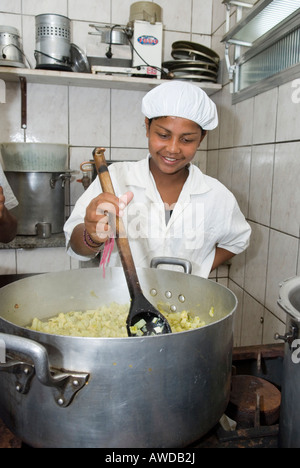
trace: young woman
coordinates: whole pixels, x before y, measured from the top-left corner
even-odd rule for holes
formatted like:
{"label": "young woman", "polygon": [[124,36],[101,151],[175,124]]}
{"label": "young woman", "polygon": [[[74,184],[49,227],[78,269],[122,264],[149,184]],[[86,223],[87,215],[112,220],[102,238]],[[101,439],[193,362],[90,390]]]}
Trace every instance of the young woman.
{"label": "young woman", "polygon": [[[188,82],[170,81],[152,89],[143,99],[142,110],[145,116],[146,134],[148,139],[149,153],[147,158],[137,162],[124,162],[110,165],[109,170],[117,196],[102,192],[99,180],[95,180],[77,202],[73,211],[65,226],[66,241],[69,254],[81,260],[87,260],[101,251],[106,241],[113,236],[111,216],[122,215],[136,267],[149,267],[152,257],[175,257],[189,260],[192,264],[192,273],[207,278],[213,269],[247,248],[251,231],[232,193],[223,185],[215,179],[203,174],[192,162],[198,149],[208,130],[215,128],[218,123],[217,113],[215,105],[202,89]],[[121,265],[116,246],[109,261],[111,266]]]}

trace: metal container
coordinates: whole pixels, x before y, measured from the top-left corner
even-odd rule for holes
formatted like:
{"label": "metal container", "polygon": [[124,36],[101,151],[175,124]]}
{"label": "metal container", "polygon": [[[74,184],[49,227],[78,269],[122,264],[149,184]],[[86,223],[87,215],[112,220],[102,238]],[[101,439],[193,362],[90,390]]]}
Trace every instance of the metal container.
{"label": "metal container", "polygon": [[62,232],[65,219],[65,187],[70,178],[70,172],[15,172],[5,171],[6,177],[19,203],[17,207],[10,211],[18,218],[18,224],[17,235],[38,235],[38,223],[49,223],[51,226],[51,233],[53,234]]}
{"label": "metal container", "polygon": [[105,28],[101,30],[101,39],[103,43],[117,45],[127,45],[129,44],[128,39],[126,32],[122,29],[117,27],[114,27],[110,28]]}
{"label": "metal container", "polygon": [[140,1],[133,3],[130,7],[130,13],[129,22],[132,23],[137,20],[149,22],[152,24],[162,21],[162,8],[157,4],[151,1]]}
{"label": "metal container", "polygon": [[3,168],[7,171],[28,171],[33,172],[37,171],[46,172],[62,172],[68,169],[68,145],[62,144],[36,143],[15,142],[1,143],[0,148],[2,159]]}
{"label": "metal container", "polygon": [[10,26],[0,26],[0,66],[4,66],[22,68],[26,67],[24,60],[24,55],[22,47],[20,41],[20,37],[18,29]]}
{"label": "metal container", "polygon": [[[206,320],[207,325],[195,330],[158,336],[115,338],[90,338],[50,335],[25,329],[34,317],[45,319],[62,312],[92,309],[116,301],[120,304],[129,303],[129,293],[122,268],[108,268],[104,279],[97,268],[76,270],[35,276],[18,281],[0,289],[0,344],[7,352],[7,362],[0,365],[0,417],[13,433],[32,447],[87,447],[124,448],[185,447],[205,434],[216,424],[226,408],[230,392],[233,333],[233,317],[237,302],[233,293],[219,284],[193,275],[160,269],[136,269],[145,295],[154,305],[162,301],[167,308],[174,306],[179,310],[187,309]],[[211,319],[209,312],[211,306],[215,306],[215,316]]]}
{"label": "metal container", "polygon": [[51,225],[51,233],[57,233],[62,232],[65,219],[65,205],[66,183],[70,178],[70,172],[67,168],[68,164],[68,145],[60,144],[32,143],[21,143],[11,142],[0,144],[3,168],[19,204],[12,212],[18,217],[18,235],[40,235],[45,238],[49,236],[49,227],[45,229],[44,235],[41,234],[42,230],[41,222]]}
{"label": "metal container", "polygon": [[55,14],[42,14],[35,17],[36,21],[36,48],[35,52],[36,66],[37,69],[47,69],[67,71],[71,71],[71,38],[70,19],[64,16]]}
{"label": "metal container", "polygon": [[300,352],[299,348],[300,342],[300,277],[297,276],[284,281],[280,286],[278,305],[287,313],[286,328],[286,332],[284,336],[276,334],[275,338],[285,340],[285,348],[283,364],[282,393],[280,413],[279,436],[279,446],[283,448],[300,448],[300,405],[299,401],[300,387]]}

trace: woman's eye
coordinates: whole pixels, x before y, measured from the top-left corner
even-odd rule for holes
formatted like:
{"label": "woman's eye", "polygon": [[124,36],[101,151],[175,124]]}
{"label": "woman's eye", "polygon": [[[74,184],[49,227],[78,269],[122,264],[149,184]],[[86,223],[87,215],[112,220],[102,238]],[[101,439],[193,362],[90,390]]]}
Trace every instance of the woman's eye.
{"label": "woman's eye", "polygon": [[184,138],[181,140],[185,143],[190,143],[194,141],[189,139]]}

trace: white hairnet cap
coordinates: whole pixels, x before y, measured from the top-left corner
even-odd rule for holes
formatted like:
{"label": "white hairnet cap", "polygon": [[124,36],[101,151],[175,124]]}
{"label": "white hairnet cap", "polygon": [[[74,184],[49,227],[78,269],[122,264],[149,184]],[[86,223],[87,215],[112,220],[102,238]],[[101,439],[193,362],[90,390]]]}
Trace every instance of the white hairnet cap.
{"label": "white hairnet cap", "polygon": [[211,130],[217,127],[218,123],[218,117],[216,107],[214,103],[201,88],[188,82],[180,81],[169,81],[154,88],[144,96],[142,103],[142,113],[149,119],[157,117],[172,116],[185,118],[193,121],[200,125],[205,130]]}

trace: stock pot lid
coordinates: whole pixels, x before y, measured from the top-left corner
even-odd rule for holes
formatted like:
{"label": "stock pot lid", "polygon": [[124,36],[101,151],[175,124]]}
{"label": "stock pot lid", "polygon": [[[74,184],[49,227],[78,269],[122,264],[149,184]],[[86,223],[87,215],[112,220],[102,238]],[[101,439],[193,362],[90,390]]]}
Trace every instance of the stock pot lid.
{"label": "stock pot lid", "polygon": [[89,63],[85,54],[76,44],[72,43],[70,51],[71,51],[71,63],[72,63],[71,67],[73,72],[90,73],[90,67]]}

